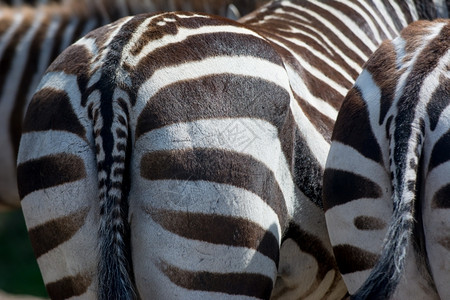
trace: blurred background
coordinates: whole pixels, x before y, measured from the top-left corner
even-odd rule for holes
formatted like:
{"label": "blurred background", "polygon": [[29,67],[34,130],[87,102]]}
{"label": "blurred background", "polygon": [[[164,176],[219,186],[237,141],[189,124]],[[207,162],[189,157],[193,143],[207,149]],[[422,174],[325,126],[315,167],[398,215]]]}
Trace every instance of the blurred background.
{"label": "blurred background", "polygon": [[[28,237],[24,219],[21,210],[14,210],[12,211],[0,211],[0,290],[10,294],[31,295],[42,297],[48,297],[41,275],[32,250],[31,244]],[[0,300],[6,299],[5,296],[0,294]]]}

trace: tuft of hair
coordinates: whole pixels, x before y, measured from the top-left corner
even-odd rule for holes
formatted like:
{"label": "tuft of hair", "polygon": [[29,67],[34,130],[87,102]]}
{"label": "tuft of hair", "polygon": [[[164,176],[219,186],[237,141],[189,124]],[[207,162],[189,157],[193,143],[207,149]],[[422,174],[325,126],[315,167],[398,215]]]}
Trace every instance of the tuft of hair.
{"label": "tuft of hair", "polygon": [[121,96],[116,96],[116,92],[121,91],[126,94],[121,88],[122,84],[117,77],[117,69],[120,64],[121,50],[127,39],[116,38],[109,42],[100,77],[90,88],[99,91],[101,95],[96,111],[92,113],[94,117],[94,129],[97,165],[100,208],[99,249],[98,278],[98,299],[103,300],[127,300],[135,299],[130,249],[130,231],[127,219],[128,215],[128,196],[130,183],[129,174],[129,164],[131,147],[129,125],[129,108],[126,100]]}

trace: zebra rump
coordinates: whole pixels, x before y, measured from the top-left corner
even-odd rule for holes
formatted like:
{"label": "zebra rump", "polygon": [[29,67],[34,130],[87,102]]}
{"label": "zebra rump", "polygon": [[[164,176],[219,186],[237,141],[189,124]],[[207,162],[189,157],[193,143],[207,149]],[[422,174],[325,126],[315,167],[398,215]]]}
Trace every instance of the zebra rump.
{"label": "zebra rump", "polygon": [[[439,101],[446,97],[443,93],[434,93],[448,64],[448,39],[450,26],[447,22],[440,20],[433,22],[419,21],[410,25],[402,31],[400,37],[384,43],[371,57],[365,66],[354,87],[347,96],[339,113],[332,139],[340,143],[336,149],[344,149],[354,151],[367,165],[353,166],[354,170],[336,160],[337,154],[331,150],[327,167],[340,166],[351,171],[345,171],[355,178],[366,178],[362,185],[349,187],[362,202],[376,203],[391,191],[392,215],[378,256],[361,251],[367,257],[372,256],[373,268],[369,276],[350,299],[388,299],[406,291],[398,291],[400,282],[405,282],[409,270],[406,265],[414,265],[430,291],[429,298],[438,290],[435,284],[438,277],[432,271],[430,259],[426,252],[434,241],[425,233],[429,228],[424,228],[422,208],[427,206],[428,196],[425,183],[427,174],[436,164],[438,152],[430,151],[430,135],[436,127],[439,117],[436,112],[429,117],[430,111],[435,111]],[[324,178],[325,192],[325,199],[333,199],[334,203],[326,203],[328,209],[340,201],[344,203],[342,199],[333,195],[344,179],[337,178],[335,174],[344,174],[344,171],[326,170]],[[387,171],[391,186],[383,186],[378,173]],[[353,119],[361,121],[359,128],[349,133],[348,129],[355,125],[344,123]],[[362,213],[370,216],[367,207],[361,207]],[[380,164],[380,168],[369,172],[370,168],[376,167],[375,162]],[[375,174],[371,180],[360,175]]]}

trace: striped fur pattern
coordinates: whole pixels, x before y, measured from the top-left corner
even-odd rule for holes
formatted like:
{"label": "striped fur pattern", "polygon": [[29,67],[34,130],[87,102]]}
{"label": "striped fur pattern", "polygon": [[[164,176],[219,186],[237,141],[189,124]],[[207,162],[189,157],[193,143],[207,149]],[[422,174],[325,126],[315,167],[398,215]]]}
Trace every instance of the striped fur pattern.
{"label": "striped fur pattern", "polygon": [[[176,1],[168,1],[164,0],[156,1],[133,0],[123,1],[118,0],[112,1],[70,0],[60,4],[41,5],[37,8],[28,7],[16,8],[0,7],[0,150],[0,164],[2,168],[0,172],[0,204],[15,207],[19,207],[19,198],[16,186],[15,163],[17,154],[24,111],[46,68],[66,47],[95,28],[124,16],[138,13],[171,10],[194,10],[223,15],[227,15],[227,9],[233,2],[229,0],[212,1],[208,0]],[[236,1],[237,8],[242,12],[248,12],[264,1],[247,0],[249,1]]]}
{"label": "striped fur pattern", "polygon": [[[133,298],[133,293],[142,298],[226,299],[342,299],[347,293],[334,258],[323,215],[321,180],[337,109],[370,55],[385,38],[394,38],[407,23],[418,18],[419,14],[412,3],[357,1],[311,1],[274,1],[236,23],[222,18],[188,13],[174,13],[126,18],[92,32],[65,51],[48,69],[28,109],[18,157],[18,180],[22,206],[44,280],[51,297],[108,298],[109,293],[123,288],[125,298]],[[111,273],[103,270],[106,265],[115,265]]]}
{"label": "striped fur pattern", "polygon": [[326,208],[326,217],[331,239],[341,271],[353,299],[450,299],[450,252],[449,151],[448,147],[450,120],[448,105],[450,97],[450,23],[447,19],[432,22],[422,21],[411,24],[394,40],[385,42],[369,60],[354,86],[345,99],[336,122],[324,177],[324,200]]}

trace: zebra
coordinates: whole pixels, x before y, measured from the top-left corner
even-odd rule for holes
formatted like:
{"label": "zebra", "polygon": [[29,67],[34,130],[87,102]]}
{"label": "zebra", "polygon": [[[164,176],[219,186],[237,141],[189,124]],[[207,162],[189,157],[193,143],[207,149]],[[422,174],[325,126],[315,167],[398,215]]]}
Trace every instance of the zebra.
{"label": "zebra", "polygon": [[416,21],[403,30],[398,38],[384,43],[371,57],[343,102],[333,133],[331,146],[324,174],[324,202],[327,224],[336,259],[353,299],[450,299],[450,293],[450,216],[448,171],[449,105],[450,93],[450,20],[441,19],[434,21]]}
{"label": "zebra", "polygon": [[234,1],[229,0],[209,1],[205,0],[179,1],[146,1],[142,0],[116,1],[109,2],[104,0],[86,1],[73,0],[55,4],[41,5],[37,7],[26,6],[19,8],[0,7],[0,149],[0,165],[2,169],[0,173],[0,205],[15,208],[20,207],[16,181],[15,167],[24,111],[45,70],[51,61],[68,46],[95,28],[124,16],[131,14],[164,10],[194,10],[225,15],[229,17],[238,17],[240,10],[244,12],[261,4],[261,0]]}
{"label": "zebra", "polygon": [[219,17],[181,12],[128,17],[94,31],[65,50],[47,70],[27,110],[18,156],[18,183],[22,207],[31,239],[50,298],[88,297],[129,299],[134,297],[149,298],[217,299],[224,298],[255,299],[343,299],[347,292],[334,258],[326,227],[322,201],[322,177],[337,110],[368,58],[384,39],[395,37],[407,24],[423,16],[413,2],[332,0],[326,1],[273,1],[236,22]]}

